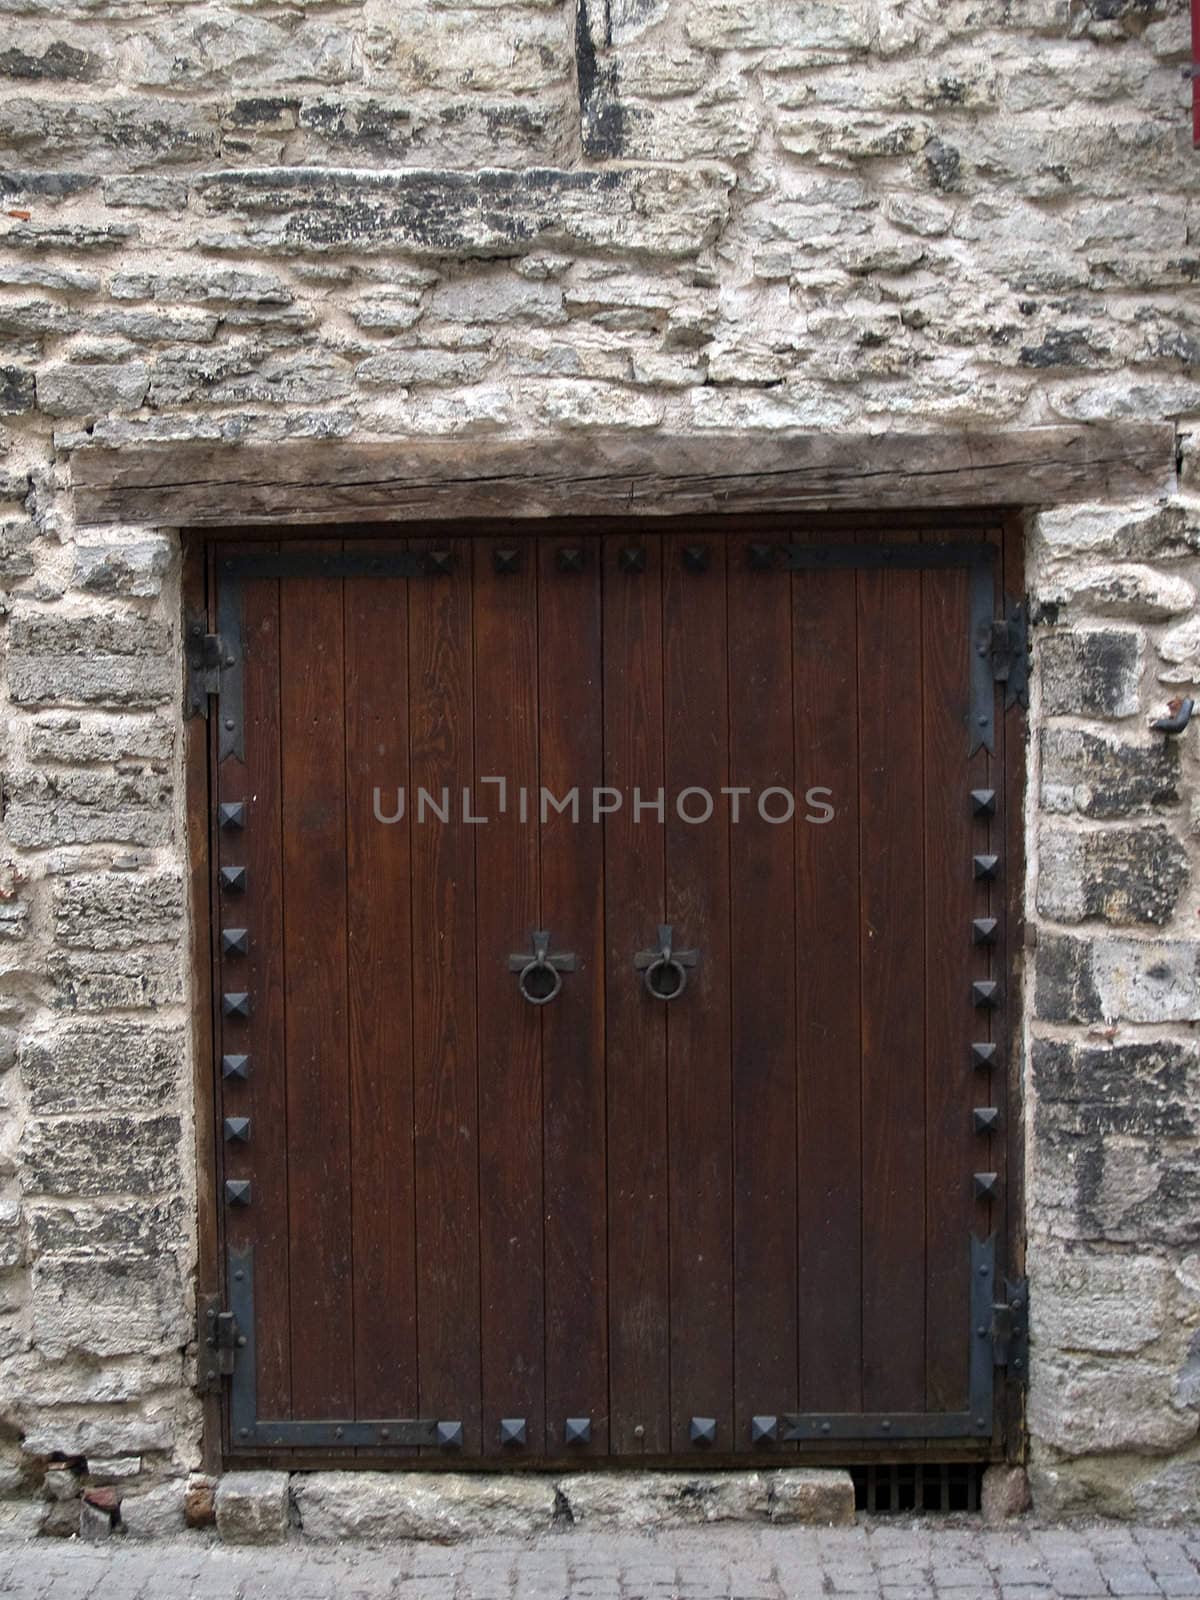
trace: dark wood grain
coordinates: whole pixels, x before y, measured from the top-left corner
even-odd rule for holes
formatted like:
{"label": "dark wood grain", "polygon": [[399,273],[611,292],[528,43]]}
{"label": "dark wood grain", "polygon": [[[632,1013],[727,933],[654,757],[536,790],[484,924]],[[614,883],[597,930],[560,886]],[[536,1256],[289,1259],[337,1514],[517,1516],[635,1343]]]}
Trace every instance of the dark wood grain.
{"label": "dark wood grain", "polygon": [[[411,813],[406,802],[401,820],[384,824],[379,817],[394,817],[409,789],[408,581],[399,578],[344,583],[348,992],[353,1196],[355,1414],[368,1418],[417,1416],[419,1403],[413,1129]],[[403,549],[403,544],[388,541],[381,550]]]}
{"label": "dark wood grain", "polygon": [[[700,958],[682,998],[667,1009],[670,1196],[672,1450],[679,1455],[695,1449],[688,1436],[691,1417],[715,1418],[719,1446],[733,1446],[733,1234],[729,920],[730,916],[729,826],[719,806],[729,782],[728,654],[724,542],[708,544],[709,570],[695,574],[684,566],[688,534],[667,537],[663,545],[664,737],[666,784],[666,917],[682,946],[699,948]],[[691,817],[713,809],[708,821],[688,822],[679,813],[681,799]]]}
{"label": "dark wood grain", "polygon": [[981,750],[969,759],[969,577],[965,568],[923,572],[921,604],[923,683],[925,918],[924,978],[925,996],[926,1393],[929,1410],[966,1409],[969,1332],[968,1240],[974,1216],[972,1172],[984,1168],[990,1140],[973,1133],[972,1116],[976,1088],[969,1062],[974,1010],[971,1000],[971,979],[988,954],[972,944],[971,919],[987,912],[987,885],[976,886],[972,873],[973,842],[983,848],[969,798],[970,788],[985,786],[988,754]]}
{"label": "dark wood grain", "polygon": [[249,1078],[222,1082],[221,1117],[249,1116],[251,1124],[250,1144],[222,1144],[222,1178],[244,1178],[252,1183],[252,1206],[225,1208],[226,1242],[239,1248],[253,1245],[255,1265],[257,1387],[260,1416],[286,1417],[292,1414],[291,1305],[287,1043],[285,1029],[281,759],[280,608],[278,580],[258,580],[243,586],[244,761],[229,756],[218,768],[216,800],[246,805],[244,830],[218,831],[215,866],[243,865],[246,869],[246,893],[217,893],[218,927],[246,927],[251,935],[248,957],[224,959],[217,970],[217,988],[249,992],[254,1010],[249,1022],[225,1019],[218,1053],[250,1055]]}
{"label": "dark wood grain", "polygon": [[798,1403],[802,1409],[859,1411],[862,1406],[862,1252],[863,1196],[860,971],[861,917],[858,704],[859,627],[855,572],[800,571],[791,576],[793,627],[792,670],[797,788],[822,791],[810,814],[823,818],[826,805],[834,809],[829,821],[802,824],[795,832],[795,925],[797,1059]]}
{"label": "dark wood grain", "polygon": [[[662,830],[651,820],[634,821],[633,790],[651,797],[664,783],[661,571],[659,541],[631,533],[604,539],[604,639],[605,783],[626,797],[605,825],[605,880],[607,987],[609,1313],[611,1448],[616,1455],[665,1454],[670,1450],[668,1123],[665,1007],[644,994],[633,964],[634,953],[651,945],[664,909],[664,852]],[[628,575],[617,569],[620,549],[640,545],[646,550],[646,571]]]}
{"label": "dark wood grain", "polygon": [[863,1406],[869,1411],[925,1408],[925,1181],[924,790],[922,764],[921,572],[864,570],[858,572],[858,702],[860,810],[863,1193]]}
{"label": "dark wood grain", "polygon": [[578,969],[564,980],[569,992],[543,1009],[542,1019],[545,1179],[545,1388],[547,1454],[563,1455],[566,1417],[591,1417],[591,1442],[570,1449],[583,1457],[606,1453],[608,1448],[607,1309],[605,994],[603,825],[592,817],[592,791],[603,783],[603,734],[601,576],[597,548],[589,549],[583,573],[563,572],[557,562],[561,539],[538,540],[538,641],[540,785],[560,801],[577,790],[579,808],[573,813],[547,805],[540,810],[541,903],[543,921],[578,958]]}
{"label": "dark wood grain", "polygon": [[469,547],[449,575],[409,587],[409,685],[413,943],[412,950],[414,1115],[420,1415],[464,1422],[464,1454],[478,1455],[481,1448],[479,1305],[478,1110],[476,1064],[474,831],[460,824],[441,824],[427,808],[421,821],[421,790],[440,804],[443,789],[457,799],[473,779],[472,586]]}
{"label": "dark wood grain", "polygon": [[[734,1448],[751,1448],[749,1418],[797,1408],[797,1149],[795,1140],[797,1083],[796,995],[795,835],[805,813],[801,784],[796,817],[783,823],[764,820],[758,800],[771,787],[797,795],[792,681],[792,600],[790,579],[777,571],[759,572],[749,566],[750,535],[734,535],[727,546],[729,786],[751,791],[739,797],[739,820],[729,822],[730,922],[729,972],[734,1156]],[[767,815],[781,815],[781,800],[775,796]]]}
{"label": "dark wood grain", "polygon": [[[536,542],[528,538],[499,543],[474,540],[474,659],[476,815],[488,815],[487,824],[473,825],[476,865],[476,947],[474,972],[479,1011],[478,1046],[480,1133],[480,1269],[484,1455],[502,1454],[499,1431],[501,1418],[526,1418],[527,1454],[538,1456],[544,1451],[543,1153],[542,1149],[541,1010],[522,999],[507,956],[530,947],[531,931],[541,927],[537,814],[539,721]],[[503,575],[494,569],[494,553],[499,547],[518,551],[520,571]],[[482,785],[488,776],[507,780],[507,809],[499,811],[495,786]],[[526,791],[528,812],[522,816],[521,790]]]}
{"label": "dark wood grain", "polygon": [[[280,580],[279,643],[283,867],[282,879],[287,1107],[292,1403],[297,1417],[346,1416],[353,1406],[353,1332],[345,1326],[353,1314],[352,1201],[346,983],[347,931],[343,584],[336,580],[284,579]],[[314,554],[340,549],[340,542],[312,542]]]}
{"label": "dark wood grain", "polygon": [[779,511],[839,507],[1038,506],[1075,500],[1170,494],[1175,486],[1175,435],[1172,425],[1120,423],[986,431],[862,434],[639,436],[626,433],[505,441],[459,439],[356,446],[323,440],[264,446],[205,445],[79,450],[71,455],[76,518],[90,524],[145,521],[188,526],[221,526],[235,520],[301,523],[334,520],[685,514]]}

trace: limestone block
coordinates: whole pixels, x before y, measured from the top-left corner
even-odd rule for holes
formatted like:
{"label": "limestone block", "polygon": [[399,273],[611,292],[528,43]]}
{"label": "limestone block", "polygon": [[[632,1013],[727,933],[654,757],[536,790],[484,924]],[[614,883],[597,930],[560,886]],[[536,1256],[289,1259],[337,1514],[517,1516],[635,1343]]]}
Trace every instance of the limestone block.
{"label": "limestone block", "polygon": [[1037,534],[1052,557],[1064,556],[1096,558],[1114,557],[1136,561],[1175,560],[1200,553],[1200,511],[1179,503],[1132,510],[1089,504],[1043,510],[1037,520]]}
{"label": "limestone block", "polygon": [[1114,1360],[1042,1354],[1032,1361],[1027,1423],[1032,1433],[1066,1455],[1125,1451],[1168,1452],[1196,1438],[1197,1413],[1189,1408],[1176,1408],[1171,1397],[1175,1372],[1168,1366],[1142,1359]]}
{"label": "limestone block", "polygon": [[1140,940],[1112,937],[1090,940],[1055,934],[1039,939],[1036,966],[1036,1015],[1050,1022],[1168,1022],[1200,1020],[1200,943],[1184,940]]}
{"label": "limestone block", "polygon": [[1161,1337],[1167,1328],[1172,1275],[1168,1262],[1161,1257],[1072,1250],[1066,1253],[1040,1247],[1032,1252],[1029,1260],[1031,1332],[1041,1360],[1057,1352],[1136,1354]]}
{"label": "limestone block", "polygon": [[[173,834],[170,777],[156,773],[132,773],[115,776],[87,770],[48,777],[45,773],[17,773],[4,784],[5,816],[10,842],[22,848],[34,848],[102,842],[137,845],[155,845],[167,842]],[[69,672],[63,678],[65,688],[70,682]],[[110,673],[108,687],[115,681]]]}
{"label": "limestone block", "polygon": [[981,1488],[981,1511],[985,1526],[992,1527],[1001,1526],[1004,1522],[1029,1510],[1032,1504],[1029,1480],[1024,1468],[993,1464],[984,1469]]}
{"label": "limestone block", "polygon": [[124,96],[102,100],[66,99],[8,95],[0,99],[0,148],[22,151],[22,158],[39,167],[58,167],[75,160],[85,162],[91,169],[127,172],[139,166],[154,166],[214,158],[219,145],[215,107],[204,103]]}
{"label": "limestone block", "polygon": [[782,0],[693,0],[684,13],[686,38],[693,46],[704,50],[789,48],[795,50],[865,50],[870,43],[870,20],[866,7],[852,0],[844,4],[830,4],[823,0],[795,0],[790,5]]}
{"label": "limestone block", "polygon": [[1180,755],[1178,742],[1151,735],[1138,741],[1107,733],[1099,733],[1062,726],[1051,726],[1041,730],[1040,803],[1044,811],[1060,813],[1075,811],[1090,818],[1110,819],[1140,815],[1176,804],[1180,797]]}
{"label": "limestone block", "polygon": [[33,1265],[32,1344],[49,1360],[59,1360],[73,1352],[100,1359],[129,1354],[163,1353],[184,1344],[189,1336],[180,1277],[174,1260],[107,1261],[98,1259],[43,1258]]}
{"label": "limestone block", "polygon": [[75,587],[89,593],[151,598],[161,594],[164,577],[170,567],[173,555],[172,543],[164,535],[129,543],[92,545],[77,543],[75,547],[75,563],[72,581]]}
{"label": "limestone block", "polygon": [[[682,1473],[580,1474],[559,1479],[559,1489],[570,1508],[576,1529],[583,1531],[634,1531],[732,1521],[766,1520],[770,1514],[771,1490],[769,1474],[754,1472],[683,1474]],[[793,1489],[784,1497],[794,1501],[797,1497]]]}
{"label": "limestone block", "polygon": [[1047,632],[1036,635],[1035,662],[1041,676],[1043,709],[1046,716],[1073,715],[1118,719],[1136,714],[1139,708],[1139,693],[1144,637],[1140,630],[1124,628],[1091,629],[1081,628],[1067,632]]}
{"label": "limestone block", "polygon": [[115,409],[136,409],[142,402],[149,384],[149,370],[143,362],[128,362],[113,366],[70,363],[40,369],[37,379],[38,408],[54,416],[88,415]]}
{"label": "limestone block", "polygon": [[1192,611],[1196,600],[1195,588],[1187,580],[1146,565],[1130,564],[1118,565],[1075,565],[1066,572],[1050,574],[1038,587],[1037,598],[1043,606],[1126,618],[1137,621],[1159,621]]}
{"label": "limestone block", "polygon": [[855,1494],[853,1482],[847,1472],[806,1468],[776,1470],[768,1475],[770,1490],[769,1518],[773,1523],[827,1526],[853,1526],[855,1522]]}
{"label": "limestone block", "polygon": [[[379,1540],[410,1539],[449,1542],[471,1537],[526,1538],[550,1531],[555,1511],[555,1486],[553,1478],[542,1475],[393,1474],[358,1472],[308,1474],[296,1480],[295,1496],[304,1537],[324,1541],[352,1538]],[[218,1524],[220,1528],[220,1494],[218,1488]]]}
{"label": "limestone block", "polygon": [[181,1125],[178,1116],[166,1114],[136,1118],[121,1113],[68,1118],[30,1118],[20,1144],[24,1193],[35,1195],[96,1196],[111,1194],[145,1195],[177,1187]]}
{"label": "limestone block", "polygon": [[18,703],[60,700],[79,704],[96,703],[118,706],[163,704],[175,697],[177,678],[171,651],[171,630],[166,623],[146,618],[96,615],[69,616],[32,608],[13,611],[9,631],[9,684],[11,697]]}
{"label": "limestone block", "polygon": [[78,715],[70,713],[52,712],[33,716],[29,731],[29,751],[32,762],[75,766],[87,763],[112,763],[138,760],[156,763],[170,762],[174,747],[174,731],[170,721],[152,718],[114,715]]}
{"label": "limestone block", "polygon": [[1061,922],[1078,922],[1093,918],[1112,923],[1162,925],[1169,921],[1190,879],[1189,852],[1168,829],[1160,825],[1086,830],[1043,823],[1039,836],[1037,907],[1042,916]]}
{"label": "limestone block", "polygon": [[702,166],[685,169],[631,166],[595,171],[534,168],[517,171],[484,168],[474,173],[413,169],[385,173],[359,169],[253,169],[215,173],[197,180],[197,188],[204,208],[222,217],[223,229],[201,235],[207,248],[240,251],[265,249],[287,254],[347,249],[405,251],[426,258],[520,255],[550,246],[672,258],[692,256],[714,236],[726,217],[731,177],[719,169]]}
{"label": "limestone block", "polygon": [[178,1197],[140,1201],[135,1208],[119,1200],[106,1203],[80,1202],[46,1204],[30,1203],[27,1209],[27,1222],[32,1249],[38,1253],[91,1253],[154,1256],[170,1251],[178,1251],[185,1247],[188,1222],[182,1200]]}
{"label": "limestone block", "polygon": [[[171,1105],[179,1093],[183,1070],[183,1033],[178,1028],[144,1027],[111,1019],[101,1024],[75,1024],[27,1038],[19,1049],[20,1068],[32,1111],[46,1113],[93,1112],[106,1109],[149,1111]],[[180,884],[178,877],[171,874],[168,880]]]}
{"label": "limestone block", "polygon": [[182,1534],[185,1529],[185,1496],[188,1482],[182,1478],[174,1479],[141,1493],[123,1495],[120,1502],[120,1527],[127,1537],[138,1539],[170,1538]]}
{"label": "limestone block", "polygon": [[180,949],[155,949],[148,952],[53,953],[46,965],[54,986],[52,1004],[57,1010],[91,1013],[130,1009],[154,1009],[184,1000],[183,960]]}
{"label": "limestone block", "polygon": [[286,1539],[289,1525],[289,1480],[287,1472],[228,1472],[219,1479],[215,1497],[215,1515],[219,1535],[225,1543],[255,1545],[281,1543]]}

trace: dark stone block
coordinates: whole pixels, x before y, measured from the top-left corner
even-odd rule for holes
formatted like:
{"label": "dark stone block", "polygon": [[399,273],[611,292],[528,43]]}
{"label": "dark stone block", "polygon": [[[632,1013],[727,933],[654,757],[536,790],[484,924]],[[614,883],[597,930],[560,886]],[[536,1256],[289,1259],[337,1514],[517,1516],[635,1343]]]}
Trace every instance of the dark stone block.
{"label": "dark stone block", "polygon": [[14,414],[32,411],[35,406],[35,384],[33,372],[11,366],[0,366],[0,414]]}
{"label": "dark stone block", "polygon": [[1082,815],[1098,819],[1120,818],[1175,804],[1180,799],[1180,752],[1178,742],[1161,738],[1142,744],[1068,727],[1053,727],[1043,730],[1041,741],[1042,808],[1051,811],[1075,810]]}
{"label": "dark stone block", "polygon": [[1036,654],[1042,677],[1044,714],[1118,717],[1134,715],[1138,708],[1141,636],[1136,630],[1112,628],[1054,632],[1041,635],[1036,642]]}
{"label": "dark stone block", "polygon": [[1037,956],[1035,1002],[1036,1015],[1042,1020],[1050,1022],[1091,1022],[1102,1018],[1100,999],[1093,978],[1091,962],[1091,945],[1085,941],[1066,936],[1044,934],[1039,941]]}
{"label": "dark stone block", "polygon": [[21,80],[82,81],[96,76],[100,66],[98,58],[88,51],[78,49],[64,41],[54,40],[39,57],[16,48],[0,51],[0,75]]}

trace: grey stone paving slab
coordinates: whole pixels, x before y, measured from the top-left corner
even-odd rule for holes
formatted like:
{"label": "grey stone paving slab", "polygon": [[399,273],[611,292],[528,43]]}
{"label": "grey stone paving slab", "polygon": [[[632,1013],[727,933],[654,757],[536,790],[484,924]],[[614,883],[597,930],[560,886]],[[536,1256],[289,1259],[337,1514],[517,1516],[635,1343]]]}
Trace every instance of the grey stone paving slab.
{"label": "grey stone paving slab", "polygon": [[1024,1525],[995,1532],[976,1527],[879,1521],[847,1530],[712,1527],[651,1536],[560,1533],[517,1544],[491,1540],[448,1547],[287,1544],[233,1549],[205,1539],[133,1545],[117,1538],[99,1545],[37,1540],[0,1545],[0,1595],[5,1600],[1126,1600],[1168,1595],[1200,1600],[1200,1541],[1195,1530],[1128,1529],[1109,1525],[1058,1530]]}

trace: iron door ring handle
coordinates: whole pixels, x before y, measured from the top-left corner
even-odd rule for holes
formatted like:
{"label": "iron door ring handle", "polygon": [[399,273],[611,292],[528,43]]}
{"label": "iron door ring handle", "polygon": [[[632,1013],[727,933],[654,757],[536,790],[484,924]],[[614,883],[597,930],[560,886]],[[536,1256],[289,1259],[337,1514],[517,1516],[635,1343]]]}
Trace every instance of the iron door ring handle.
{"label": "iron door ring handle", "polygon": [[688,970],[696,966],[699,954],[698,950],[674,950],[673,945],[673,927],[669,925],[658,925],[658,947],[638,952],[634,958],[634,967],[643,972],[643,983],[649,995],[663,1002],[673,1001],[681,996],[687,985]]}
{"label": "iron door ring handle", "polygon": [[549,953],[550,932],[538,929],[531,934],[533,957],[525,953],[512,954],[508,959],[509,970],[518,973],[518,989],[524,999],[531,1004],[541,1006],[556,998],[563,986],[562,973],[576,970],[576,957],[570,953]]}

